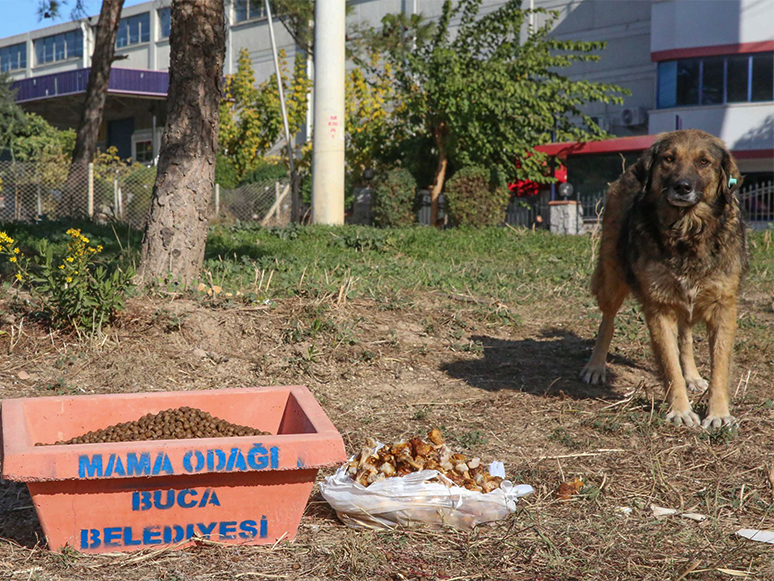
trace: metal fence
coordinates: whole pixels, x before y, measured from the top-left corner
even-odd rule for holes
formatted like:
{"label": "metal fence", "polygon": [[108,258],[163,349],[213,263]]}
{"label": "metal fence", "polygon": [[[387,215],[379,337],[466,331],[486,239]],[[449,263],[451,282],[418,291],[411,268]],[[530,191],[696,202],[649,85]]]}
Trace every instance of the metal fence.
{"label": "metal fence", "polygon": [[[137,164],[130,166],[122,164],[72,166],[68,163],[33,163],[0,161],[0,221],[39,221],[45,219],[53,220],[88,216],[99,222],[117,221],[138,229],[144,228],[148,217],[153,188],[156,177],[156,168]],[[286,183],[273,181],[262,183],[250,184],[229,190],[218,188],[212,200],[213,215],[240,220],[282,221],[289,208]]]}
{"label": "metal fence", "polygon": [[774,223],[774,181],[756,183],[742,188],[739,193],[740,204],[746,220],[752,228],[761,229],[767,228],[770,223]]}

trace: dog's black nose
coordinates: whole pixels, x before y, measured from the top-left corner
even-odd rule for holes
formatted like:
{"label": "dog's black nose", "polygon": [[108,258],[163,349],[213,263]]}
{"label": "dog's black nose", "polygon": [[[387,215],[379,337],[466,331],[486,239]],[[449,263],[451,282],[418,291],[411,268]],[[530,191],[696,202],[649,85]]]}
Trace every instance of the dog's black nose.
{"label": "dog's black nose", "polygon": [[686,179],[682,179],[675,182],[674,187],[675,192],[680,195],[686,195],[690,194],[693,190],[693,184],[692,180]]}

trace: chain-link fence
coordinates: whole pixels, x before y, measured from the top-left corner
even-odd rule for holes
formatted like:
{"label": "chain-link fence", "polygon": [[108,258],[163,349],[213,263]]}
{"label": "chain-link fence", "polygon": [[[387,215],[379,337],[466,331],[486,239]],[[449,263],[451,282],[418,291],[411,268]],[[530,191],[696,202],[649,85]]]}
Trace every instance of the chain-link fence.
{"label": "chain-link fence", "polygon": [[[0,222],[54,220],[87,216],[99,222],[117,221],[138,229],[144,228],[148,217],[153,188],[156,177],[156,168],[139,165],[105,164],[71,165],[67,163],[36,163],[0,161]],[[273,181],[249,184],[230,190],[217,188],[212,201],[213,215],[228,219],[279,224],[288,218],[290,200],[287,183]]]}

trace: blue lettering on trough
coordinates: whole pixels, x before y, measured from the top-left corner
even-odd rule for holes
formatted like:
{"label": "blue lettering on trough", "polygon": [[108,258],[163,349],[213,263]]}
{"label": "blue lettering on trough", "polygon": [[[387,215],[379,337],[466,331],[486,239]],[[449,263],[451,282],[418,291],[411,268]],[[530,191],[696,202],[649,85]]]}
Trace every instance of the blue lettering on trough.
{"label": "blue lettering on trough", "polygon": [[203,523],[192,523],[148,526],[141,529],[134,529],[128,526],[122,527],[107,527],[103,529],[81,529],[80,534],[80,549],[96,549],[102,546],[117,547],[148,546],[175,543],[190,539],[195,536],[214,537],[227,540],[239,539],[268,538],[268,519],[264,514],[259,521],[250,519],[242,521],[227,521]]}
{"label": "blue lettering on trough", "polygon": [[[153,458],[149,452],[118,454],[109,454],[106,459],[104,454],[78,455],[78,478],[89,478],[125,477],[171,475],[184,473],[215,472],[241,472],[250,470],[279,469],[279,447],[273,446],[268,449],[258,442],[245,451],[238,447],[231,448],[228,452],[218,449],[196,450],[188,450],[183,457],[182,464],[176,471],[169,457],[165,452],[157,452]],[[298,461],[298,467],[303,467],[303,461]]]}

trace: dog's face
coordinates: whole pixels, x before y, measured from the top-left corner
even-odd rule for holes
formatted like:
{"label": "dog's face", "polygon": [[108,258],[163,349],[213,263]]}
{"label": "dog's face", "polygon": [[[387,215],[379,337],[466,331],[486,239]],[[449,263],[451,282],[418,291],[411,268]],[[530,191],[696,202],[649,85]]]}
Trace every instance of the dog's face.
{"label": "dog's face", "polygon": [[[697,130],[683,130],[664,134],[660,137],[639,161],[637,171],[645,193],[652,201],[678,208],[688,209],[701,204],[714,205],[721,196],[729,202],[738,186],[740,177],[738,170],[731,156],[721,140],[707,133]],[[737,183],[729,183],[729,178],[735,178]]]}

